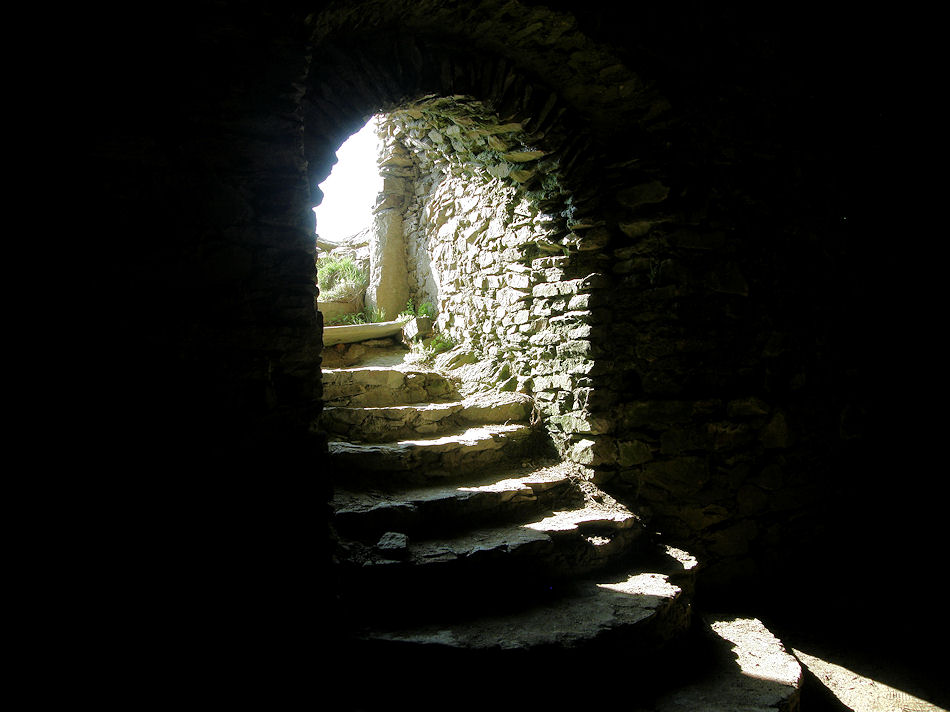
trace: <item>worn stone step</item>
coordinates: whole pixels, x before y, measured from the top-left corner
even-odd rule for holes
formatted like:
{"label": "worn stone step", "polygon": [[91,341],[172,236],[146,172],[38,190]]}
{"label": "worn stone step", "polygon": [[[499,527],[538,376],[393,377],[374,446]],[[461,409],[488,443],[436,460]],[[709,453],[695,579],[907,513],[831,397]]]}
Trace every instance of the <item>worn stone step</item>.
{"label": "worn stone step", "polygon": [[503,558],[516,557],[532,557],[525,565],[555,577],[588,571],[604,566],[611,560],[625,553],[642,532],[639,518],[628,510],[620,508],[605,508],[593,503],[586,503],[577,508],[553,512],[536,521],[476,529],[455,537],[409,542],[406,562],[413,567],[454,567],[473,569]]}
{"label": "worn stone step", "polygon": [[365,484],[374,481],[385,487],[401,482],[410,483],[462,477],[475,471],[490,468],[532,456],[542,447],[539,433],[530,426],[521,424],[475,426],[453,433],[435,437],[410,439],[380,443],[357,443],[331,439],[328,446],[336,484],[346,487],[348,482]]}
{"label": "worn stone step", "polygon": [[580,501],[583,495],[572,485],[572,475],[576,476],[576,466],[564,461],[551,464],[524,463],[519,468],[506,468],[500,473],[450,485],[440,484],[389,492],[337,489],[331,501],[335,527],[342,535],[374,544],[385,532],[398,532],[414,539],[481,525],[493,521],[526,521],[557,506]]}
{"label": "worn stone step", "polygon": [[458,415],[463,407],[462,402],[445,402],[441,403],[426,403],[373,407],[326,407],[321,415],[321,426],[330,435],[358,442],[382,442],[437,433],[441,430],[458,426]]}
{"label": "worn stone step", "polygon": [[[651,642],[672,636],[689,625],[689,607],[681,598],[681,589],[670,582],[666,575],[652,572],[635,572],[618,575],[576,579],[559,585],[521,610],[512,610],[451,622],[444,620],[414,626],[362,630],[357,635],[362,639],[388,642],[402,646],[422,646],[442,648],[447,652],[461,650],[481,650],[530,652],[557,646],[561,648],[578,648],[595,644],[601,638],[625,633],[629,638],[634,628],[642,627],[641,636]],[[647,631],[651,624],[660,621],[668,628],[658,635],[656,631]],[[680,608],[673,615],[670,608]]]}
{"label": "worn stone step", "polygon": [[[665,573],[635,570],[622,575],[589,578],[554,592],[522,610],[512,610],[454,621],[442,620],[415,626],[364,627],[355,633],[335,660],[343,677],[351,670],[373,669],[377,697],[364,697],[369,710],[378,702],[397,706],[420,696],[419,687],[401,684],[423,669],[429,682],[423,696],[430,700],[457,699],[459,709],[585,709],[592,705],[643,712],[794,712],[799,710],[803,676],[800,664],[761,621],[747,616],[695,614],[688,597]],[[478,669],[484,676],[459,697],[458,672]]]}
{"label": "worn stone step", "polygon": [[436,372],[416,369],[401,369],[385,366],[369,366],[352,368],[328,369],[323,370],[323,398],[326,406],[376,407],[453,400],[458,400],[459,396],[453,385],[442,375]]}
{"label": "worn stone step", "polygon": [[533,400],[527,395],[518,393],[483,393],[470,396],[460,401],[439,402],[369,407],[347,406],[333,406],[325,408],[321,417],[321,427],[330,434],[349,441],[370,442],[380,442],[429,435],[468,424],[525,422],[530,418]]}
{"label": "worn stone step", "polygon": [[[408,670],[422,667],[438,678],[441,672],[461,663],[514,664],[513,670],[529,675],[529,664],[546,661],[535,671],[546,676],[570,659],[567,655],[580,654],[572,660],[583,665],[606,666],[616,653],[627,667],[625,679],[634,676],[638,661],[649,661],[681,644],[689,631],[692,617],[690,599],[676,579],[696,563],[688,556],[679,559],[678,553],[666,553],[658,568],[631,565],[621,569],[541,583],[532,595],[522,596],[513,587],[501,602],[484,601],[476,606],[446,605],[429,610],[431,615],[421,621],[389,617],[380,623],[364,616],[366,609],[354,612],[361,624],[353,628],[349,651],[365,663],[376,660],[402,661]],[[445,599],[454,599],[451,586],[444,586],[437,592]]]}
{"label": "worn stone step", "polygon": [[[530,596],[556,583],[617,565],[632,558],[643,535],[643,528],[638,517],[622,507],[607,507],[591,501],[578,507],[522,522],[474,528],[454,536],[414,540],[400,532],[386,532],[374,547],[346,541],[337,557],[340,562],[344,595],[357,605],[369,593],[373,615],[427,616],[442,608],[456,609],[472,606],[482,610]],[[386,591],[384,601],[372,593]]]}

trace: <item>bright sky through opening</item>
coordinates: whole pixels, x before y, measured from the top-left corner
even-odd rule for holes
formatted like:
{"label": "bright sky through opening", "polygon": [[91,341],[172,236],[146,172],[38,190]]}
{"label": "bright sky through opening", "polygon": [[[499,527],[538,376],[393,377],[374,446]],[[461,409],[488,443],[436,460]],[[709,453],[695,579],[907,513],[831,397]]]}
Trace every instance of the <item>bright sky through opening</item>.
{"label": "bright sky through opening", "polygon": [[347,238],[372,224],[372,210],[378,194],[382,188],[382,180],[377,169],[377,138],[375,133],[377,122],[375,116],[361,130],[350,137],[337,152],[338,161],[334,166],[330,175],[320,186],[324,194],[323,202],[314,209],[316,217],[316,231],[322,239],[336,243],[342,242]]}

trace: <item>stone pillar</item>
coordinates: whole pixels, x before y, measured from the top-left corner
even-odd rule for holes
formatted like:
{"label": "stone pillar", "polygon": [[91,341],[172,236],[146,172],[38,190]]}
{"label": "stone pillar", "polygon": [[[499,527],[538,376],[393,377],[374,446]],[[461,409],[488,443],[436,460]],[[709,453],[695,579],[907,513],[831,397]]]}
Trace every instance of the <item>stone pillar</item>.
{"label": "stone pillar", "polygon": [[403,213],[406,192],[411,188],[411,181],[397,174],[410,163],[406,149],[395,141],[384,146],[380,164],[383,186],[375,211],[373,239],[370,244],[370,275],[365,300],[367,308],[381,310],[385,320],[393,320],[403,310],[409,298],[408,274],[403,223]]}
{"label": "stone pillar", "polygon": [[408,275],[401,209],[384,209],[376,213],[374,225],[374,238],[371,243],[370,260],[370,279],[366,294],[366,303],[368,307],[381,310],[385,320],[393,320],[404,308],[409,298]]}

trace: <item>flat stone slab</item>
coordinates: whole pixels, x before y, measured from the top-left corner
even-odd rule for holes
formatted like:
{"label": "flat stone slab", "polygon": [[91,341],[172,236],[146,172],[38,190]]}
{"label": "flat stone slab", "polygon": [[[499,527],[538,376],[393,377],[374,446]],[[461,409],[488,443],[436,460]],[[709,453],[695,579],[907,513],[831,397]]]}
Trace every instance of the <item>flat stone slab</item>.
{"label": "flat stone slab", "polygon": [[330,503],[336,513],[367,513],[390,507],[404,508],[408,506],[421,507],[428,503],[460,498],[468,499],[482,495],[501,495],[505,497],[535,494],[563,484],[569,480],[569,468],[554,466],[537,469],[525,475],[498,478],[493,476],[482,482],[449,485],[439,484],[431,486],[409,488],[402,491],[388,492],[337,489]]}
{"label": "flat stone slab", "polygon": [[329,406],[358,407],[379,407],[451,400],[458,400],[458,394],[446,378],[437,372],[415,369],[400,369],[384,366],[361,367],[323,370],[324,401]]}
{"label": "flat stone slab", "polygon": [[594,504],[589,504],[583,508],[556,512],[540,521],[525,526],[536,530],[550,532],[579,531],[590,528],[619,530],[634,527],[639,523],[640,519],[630,511],[613,508],[604,508]]}
{"label": "flat stone slab", "polygon": [[437,529],[469,527],[503,512],[507,518],[520,509],[526,518],[537,509],[539,501],[551,507],[575,495],[570,485],[570,469],[559,465],[537,468],[524,475],[507,477],[500,475],[465,484],[439,484],[393,492],[337,490],[330,502],[338,530],[363,539],[372,538],[387,531],[403,532],[418,536]]}
{"label": "flat stone slab", "polygon": [[533,399],[524,393],[489,391],[470,395],[463,400],[462,418],[470,423],[515,422],[527,420],[531,414],[533,406]]}
{"label": "flat stone slab", "polygon": [[[426,587],[431,581],[468,580],[483,585],[496,581],[495,590],[507,591],[505,582],[513,571],[526,571],[526,566],[552,580],[592,571],[629,553],[631,544],[644,532],[637,517],[628,511],[591,504],[581,505],[574,509],[539,518],[536,512],[523,521],[491,526],[475,527],[447,536],[408,538],[405,553],[397,563],[378,552],[361,562],[363,585],[373,588],[384,587],[383,578],[372,584],[373,576],[387,577],[389,582],[402,581],[398,585]],[[421,589],[417,596],[425,595]]]}
{"label": "flat stone slab", "polygon": [[[479,424],[523,422],[529,418],[533,401],[528,395],[513,393],[497,393],[472,396],[460,401],[410,403],[397,405],[363,406],[327,406],[321,416],[321,424],[327,432],[352,441],[383,442],[434,434],[466,424]],[[373,401],[400,401],[423,395],[419,388],[443,393],[451,387],[434,381],[428,376],[419,376],[423,380],[418,388],[413,388],[414,381],[410,378],[402,381],[395,377],[386,375],[385,371],[367,371],[364,375],[365,381],[352,383],[348,387],[345,382],[331,382],[329,389],[334,402]],[[394,392],[383,391],[378,393],[371,390],[370,379],[380,375],[379,388],[395,388]],[[401,396],[398,388],[406,387],[408,392]],[[359,382],[367,390],[360,390]]]}
{"label": "flat stone slab", "polygon": [[[607,547],[613,540],[615,534],[628,532],[635,535],[640,533],[635,528],[639,523],[639,518],[629,512],[606,511],[589,505],[578,509],[555,513],[538,521],[483,529],[476,529],[451,539],[439,539],[417,542],[410,545],[411,561],[419,565],[425,565],[437,561],[449,561],[457,559],[469,559],[490,552],[494,554],[517,555],[522,547],[529,546],[532,554],[544,559],[558,560],[562,556],[556,551],[560,541],[570,538],[594,550]],[[598,534],[592,537],[585,530],[585,526],[596,527]],[[622,536],[622,543],[627,545],[632,537]]]}
{"label": "flat stone slab", "polygon": [[377,339],[349,344],[342,343],[329,346],[323,349],[321,355],[323,369],[337,369],[364,366],[388,366],[394,368],[410,367],[413,365],[412,352],[404,345],[396,342],[394,336],[384,339]]}
{"label": "flat stone slab", "polygon": [[[664,574],[638,572],[609,578],[595,578],[574,582],[564,588],[558,595],[522,611],[479,618],[475,621],[450,625],[437,623],[418,627],[363,633],[368,638],[406,644],[469,650],[526,651],[554,646],[569,648],[591,643],[604,635],[622,628],[632,629],[650,622],[658,612],[678,604],[681,592]],[[668,616],[669,621],[677,620],[677,616]]]}
{"label": "flat stone slab", "polygon": [[346,471],[396,476],[396,473],[413,474],[422,482],[431,477],[462,476],[480,467],[486,467],[503,462],[507,456],[513,458],[528,454],[527,448],[537,434],[531,427],[521,424],[487,425],[468,428],[458,433],[429,438],[417,438],[384,443],[354,443],[336,440],[327,443],[330,456],[344,482]]}
{"label": "flat stone slab", "polygon": [[429,566],[433,564],[453,562],[464,560],[472,561],[480,557],[500,555],[507,557],[525,555],[522,550],[535,554],[542,550],[550,549],[552,544],[551,538],[544,532],[516,525],[508,525],[500,527],[473,530],[457,537],[442,539],[434,539],[410,543],[409,550],[410,555],[409,564],[416,566]]}
{"label": "flat stone slab", "polygon": [[326,407],[321,416],[321,423],[327,432],[351,440],[366,442],[384,442],[410,437],[438,433],[440,429],[456,425],[458,420],[456,416],[464,409],[461,402],[425,403],[360,408],[356,407]]}
{"label": "flat stone slab", "polygon": [[388,321],[375,323],[324,327],[323,342],[326,347],[340,343],[352,343],[390,337],[401,333],[404,322],[400,321]]}

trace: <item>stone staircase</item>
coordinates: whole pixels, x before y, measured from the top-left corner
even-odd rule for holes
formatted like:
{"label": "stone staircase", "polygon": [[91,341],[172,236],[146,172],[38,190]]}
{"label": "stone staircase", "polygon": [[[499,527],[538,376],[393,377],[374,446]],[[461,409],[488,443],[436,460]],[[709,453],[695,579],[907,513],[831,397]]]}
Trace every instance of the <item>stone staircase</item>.
{"label": "stone staircase", "polygon": [[[744,688],[712,663],[726,658],[726,672],[735,667],[737,652],[714,654],[726,638],[716,631],[714,619],[696,617],[690,604],[696,563],[687,553],[656,545],[637,516],[590,482],[581,468],[557,457],[540,428],[531,423],[532,400],[523,394],[491,392],[462,397],[442,374],[404,364],[383,366],[364,365],[324,369],[324,411],[320,424],[327,433],[333,474],[332,523],[338,538],[336,561],[344,643],[334,654],[333,673],[342,695],[334,709],[390,709],[398,700],[422,709],[522,708],[543,703],[551,709],[569,709],[566,699],[581,695],[589,702],[625,701],[627,709],[647,711],[796,709],[798,681],[784,681],[766,692],[736,694]],[[773,640],[756,660],[795,661]]]}

